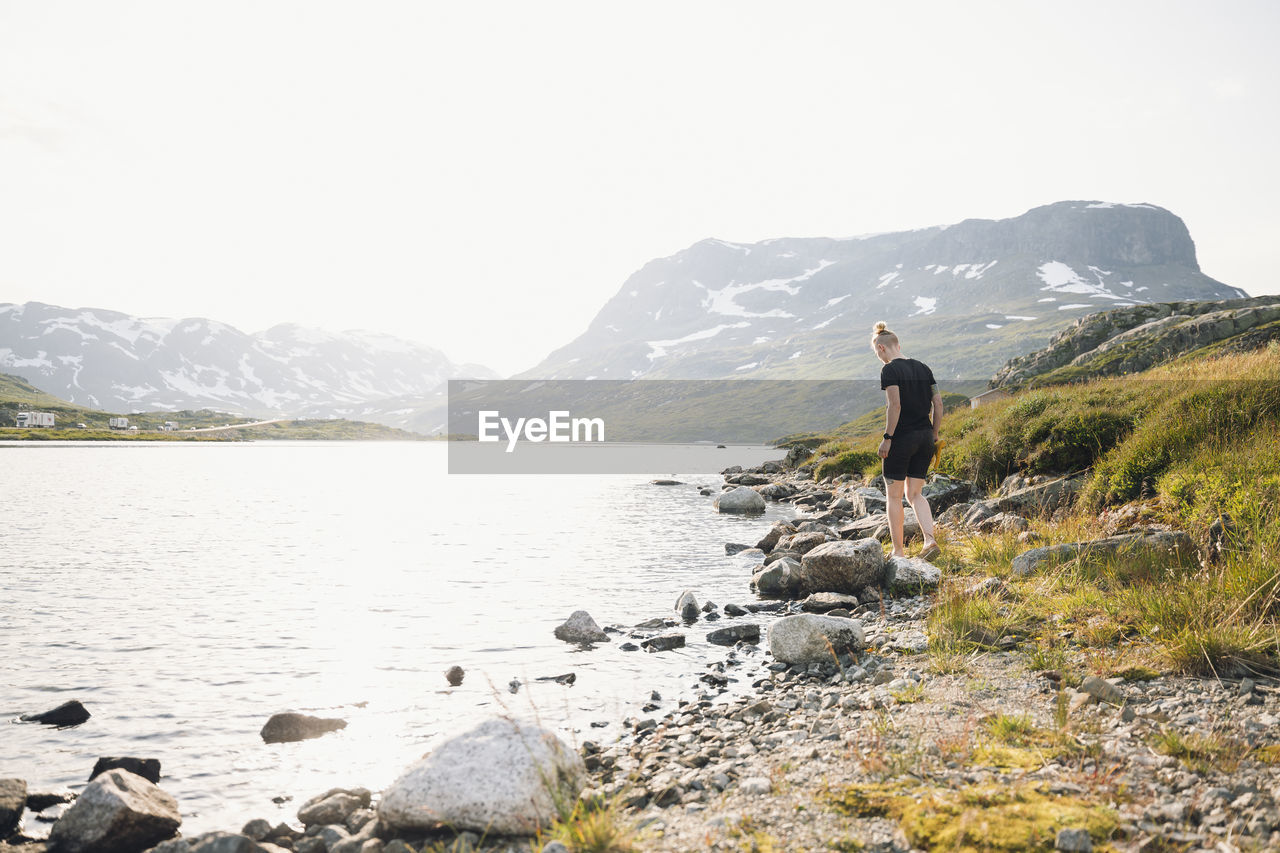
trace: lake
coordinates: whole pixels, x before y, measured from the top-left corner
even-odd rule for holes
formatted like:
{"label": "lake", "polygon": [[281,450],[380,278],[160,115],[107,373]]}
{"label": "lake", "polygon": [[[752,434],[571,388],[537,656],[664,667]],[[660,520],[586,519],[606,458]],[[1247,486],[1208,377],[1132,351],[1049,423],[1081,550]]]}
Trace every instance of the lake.
{"label": "lake", "polygon": [[[223,444],[113,442],[0,444],[0,709],[11,722],[0,739],[0,775],[27,779],[30,790],[82,789],[98,756],[160,758],[163,788],[179,801],[185,835],[213,829],[237,830],[252,817],[291,821],[302,800],[335,786],[383,787],[442,738],[499,712],[537,717],[571,742],[611,740],[657,689],[664,696],[658,715],[697,693],[697,674],[729,651],[704,641],[711,622],[688,629],[688,648],[657,654],[620,651],[622,636],[588,651],[559,641],[551,633],[573,610],[587,609],[601,625],[627,626],[672,612],[675,599],[686,588],[719,604],[749,602],[750,558],[725,557],[724,542],[753,543],[793,508],[772,505],[763,517],[720,516],[695,485],[719,487],[721,468],[782,457],[776,448],[696,448],[686,470],[634,475],[449,476],[443,443],[271,442]],[[266,746],[258,733],[271,714],[286,710],[348,720],[348,728],[315,740]],[[16,720],[75,698],[94,715],[81,726],[61,730]],[[450,689],[442,673],[456,663],[467,671],[462,686]],[[535,680],[570,672],[578,676],[572,687]],[[656,487],[648,479],[673,475],[688,485]],[[47,831],[28,820],[28,834]]]}

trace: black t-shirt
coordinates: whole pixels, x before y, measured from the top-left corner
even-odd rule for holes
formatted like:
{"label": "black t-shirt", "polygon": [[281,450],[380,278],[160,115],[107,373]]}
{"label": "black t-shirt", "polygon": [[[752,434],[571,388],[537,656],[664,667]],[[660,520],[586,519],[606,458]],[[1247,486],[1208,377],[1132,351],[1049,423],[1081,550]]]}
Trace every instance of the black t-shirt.
{"label": "black t-shirt", "polygon": [[894,385],[898,385],[901,405],[901,412],[894,434],[908,431],[932,429],[931,414],[934,377],[929,367],[918,360],[907,358],[897,358],[882,366],[881,383],[882,390]]}

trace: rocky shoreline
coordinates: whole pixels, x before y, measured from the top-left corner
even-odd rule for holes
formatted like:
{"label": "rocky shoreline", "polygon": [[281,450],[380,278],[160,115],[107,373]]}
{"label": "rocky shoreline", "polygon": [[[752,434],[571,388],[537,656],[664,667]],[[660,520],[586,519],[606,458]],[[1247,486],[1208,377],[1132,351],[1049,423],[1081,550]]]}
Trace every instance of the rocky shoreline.
{"label": "rocky shoreline", "polygon": [[[726,543],[726,552],[750,566],[740,603],[700,602],[697,590],[673,591],[674,613],[623,630],[626,642],[655,653],[684,644],[685,634],[698,629],[727,651],[696,674],[688,695],[667,702],[656,694],[614,743],[582,742],[570,755],[560,754],[556,735],[511,723],[448,743],[413,768],[379,796],[363,788],[333,789],[303,803],[294,825],[253,820],[237,831],[168,840],[178,828],[158,786],[128,770],[106,769],[98,788],[114,787],[155,840],[83,841],[58,827],[81,803],[68,807],[48,843],[15,836],[0,845],[0,853],[78,850],[235,853],[401,853],[574,849],[529,832],[575,798],[609,808],[617,823],[636,829],[634,850],[916,850],[934,818],[955,823],[981,799],[988,820],[1008,809],[1049,814],[1037,837],[1004,849],[1043,847],[1071,850],[1256,850],[1280,848],[1280,768],[1260,758],[1280,754],[1280,690],[1252,679],[1210,680],[1144,674],[1141,679],[1087,677],[1070,689],[1058,670],[1031,667],[1015,636],[993,637],[988,649],[953,662],[930,654],[928,619],[939,599],[940,571],[922,560],[885,561],[885,497],[878,483],[844,476],[818,484],[776,462],[746,471],[730,469],[714,505],[722,512],[760,512],[765,500],[791,503],[800,515],[776,525],[755,545]],[[1027,518],[1063,513],[1080,485],[1070,479],[1012,479],[983,501],[970,484],[935,476],[925,491],[946,539],[994,529],[1015,533],[1026,548],[1014,570],[1029,573],[1066,553],[1040,546]],[[509,825],[493,820],[519,812],[520,790],[470,822],[458,818],[475,803],[457,805],[451,829],[439,828],[438,793],[455,769],[503,768],[504,779],[517,776],[530,742],[547,745],[557,795]],[[1136,548],[1180,553],[1197,546],[1184,533],[1141,523],[1136,514],[1104,538],[1074,544],[1072,554]],[[43,804],[12,780],[0,782],[0,838],[23,808]],[[619,629],[598,627],[586,612],[577,612],[555,633],[566,642],[600,642]],[[967,578],[957,594],[999,596],[1002,578]],[[1215,757],[1205,744],[1248,744],[1248,754]],[[401,782],[415,773],[415,795],[406,797]],[[920,533],[908,509],[908,536]]]}

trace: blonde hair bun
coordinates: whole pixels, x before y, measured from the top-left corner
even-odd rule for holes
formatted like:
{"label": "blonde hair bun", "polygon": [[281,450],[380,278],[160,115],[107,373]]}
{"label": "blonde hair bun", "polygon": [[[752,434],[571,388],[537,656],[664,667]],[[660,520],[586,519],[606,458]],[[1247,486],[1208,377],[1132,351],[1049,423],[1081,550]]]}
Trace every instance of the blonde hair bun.
{"label": "blonde hair bun", "polygon": [[875,345],[894,346],[898,345],[898,339],[895,333],[887,329],[886,323],[882,321],[875,324],[871,341]]}

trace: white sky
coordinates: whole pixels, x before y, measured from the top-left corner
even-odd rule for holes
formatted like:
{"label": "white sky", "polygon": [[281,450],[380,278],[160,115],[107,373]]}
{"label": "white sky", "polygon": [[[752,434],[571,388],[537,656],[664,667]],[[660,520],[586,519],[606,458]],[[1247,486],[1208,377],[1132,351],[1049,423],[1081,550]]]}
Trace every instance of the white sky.
{"label": "white sky", "polygon": [[1280,292],[1280,50],[1280,2],[1075,1],[1071,2],[552,2],[48,2],[0,0],[0,300],[107,308],[144,316],[211,317],[253,332],[281,322],[390,332],[508,373],[527,368],[578,334],[637,267],[708,236],[748,242],[774,236],[841,236],[1011,215],[1063,198],[1156,203],[1187,221],[1205,273],[1255,294]]}

